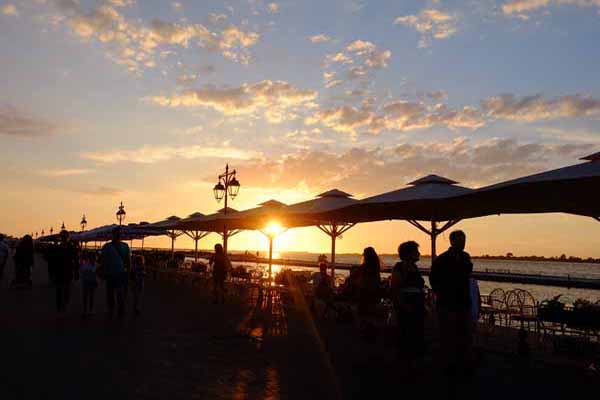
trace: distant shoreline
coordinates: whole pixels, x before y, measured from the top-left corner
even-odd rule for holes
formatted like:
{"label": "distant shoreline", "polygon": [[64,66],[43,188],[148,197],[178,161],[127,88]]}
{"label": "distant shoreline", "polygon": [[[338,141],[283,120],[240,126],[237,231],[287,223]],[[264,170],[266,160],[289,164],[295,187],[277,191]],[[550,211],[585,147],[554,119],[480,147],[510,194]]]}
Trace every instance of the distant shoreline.
{"label": "distant shoreline", "polygon": [[[562,263],[581,263],[600,264],[600,258],[593,258],[591,257],[585,258],[563,255],[559,257],[550,257],[531,255],[532,256],[485,255],[479,255],[471,256],[472,259],[479,260],[517,261],[553,262]],[[329,258],[331,254],[323,252],[293,251],[281,251],[280,254],[285,254],[287,259],[295,254],[315,255],[315,260],[320,254],[324,254]],[[337,253],[336,256],[351,256],[360,257],[361,253]],[[175,249],[175,252],[184,252],[187,254],[193,254],[194,249]],[[170,248],[145,248],[145,250],[162,251],[170,251]],[[386,256],[389,257],[397,257],[397,254],[387,253],[381,253],[380,257]],[[198,253],[211,253],[213,250],[205,249],[198,249]],[[234,250],[229,253],[238,255],[246,252],[242,250]],[[256,250],[247,252],[249,256],[256,254]],[[261,257],[267,253],[264,250],[260,250]],[[430,258],[430,255],[422,254],[422,258]],[[134,249],[138,250],[140,249],[134,246]]]}

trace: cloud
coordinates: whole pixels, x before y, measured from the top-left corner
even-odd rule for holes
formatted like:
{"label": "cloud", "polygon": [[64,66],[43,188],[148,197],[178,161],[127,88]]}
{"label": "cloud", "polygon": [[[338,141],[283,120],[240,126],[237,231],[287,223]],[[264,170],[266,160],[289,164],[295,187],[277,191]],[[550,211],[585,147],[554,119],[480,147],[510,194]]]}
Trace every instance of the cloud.
{"label": "cloud", "polygon": [[392,54],[390,50],[380,48],[372,42],[363,40],[356,40],[346,45],[343,51],[326,55],[324,63],[325,70],[324,75],[326,88],[331,88],[348,82],[355,81],[365,82],[370,79],[375,71],[389,67],[387,66]]}
{"label": "cloud", "polygon": [[279,5],[277,3],[271,2],[273,3],[269,3],[267,7],[268,7],[268,9],[271,14],[275,14],[279,13],[280,9]]}
{"label": "cloud", "polygon": [[175,1],[171,3],[171,6],[175,12],[182,12],[184,8],[183,4],[181,2]]}
{"label": "cloud", "polygon": [[417,15],[409,15],[397,17],[394,22],[396,25],[405,25],[410,26],[417,30],[421,35],[419,43],[419,47],[427,47],[432,39],[446,39],[454,35],[457,31],[457,16],[449,14],[437,9],[424,9]]}
{"label": "cloud", "polygon": [[307,125],[321,124],[338,132],[348,133],[354,136],[360,133],[378,134],[384,130],[407,131],[429,128],[436,126],[442,126],[451,129],[465,128],[470,129],[476,129],[485,125],[485,121],[477,110],[467,107],[460,110],[450,110],[443,106],[429,106],[423,103],[419,103],[403,101],[396,101],[387,104],[381,110],[377,111],[367,107],[355,107],[346,105],[317,111],[304,120]]}
{"label": "cloud", "polygon": [[107,0],[106,2],[111,5],[117,7],[127,7],[136,4],[136,0]]}
{"label": "cloud", "polygon": [[166,107],[199,107],[210,108],[227,115],[251,114],[262,110],[272,122],[276,122],[277,114],[286,112],[300,106],[310,106],[317,96],[317,92],[310,90],[302,90],[284,81],[264,80],[253,84],[244,84],[238,87],[230,87],[220,88],[213,86],[207,86],[197,89],[184,91],[183,93],[170,96],[154,96],[146,99],[156,104]]}
{"label": "cloud", "polygon": [[124,65],[131,71],[140,74],[144,69],[156,67],[155,56],[160,47],[183,48],[194,46],[221,53],[224,57],[235,62],[246,64],[252,59],[248,49],[256,44],[260,37],[258,33],[244,30],[232,24],[213,31],[202,24],[182,22],[171,22],[155,19],[148,25],[139,20],[128,18],[117,9],[134,3],[123,0],[116,0],[102,3],[87,13],[77,0],[51,0],[59,13],[52,20],[54,24],[67,26],[75,36],[84,41],[95,40],[106,45],[107,56],[118,63]]}
{"label": "cloud", "polygon": [[17,7],[13,4],[9,3],[0,7],[0,13],[7,16],[18,16],[19,14]]}
{"label": "cloud", "polygon": [[528,19],[527,14],[538,10],[552,6],[566,5],[578,7],[593,7],[600,8],[600,0],[518,0],[514,1],[508,1],[502,5],[502,10],[505,15],[513,15],[524,19]]}
{"label": "cloud", "polygon": [[94,188],[78,188],[73,191],[87,195],[98,196],[118,196],[123,194],[124,192],[123,190],[111,187],[105,186],[101,186]]}
{"label": "cloud", "polygon": [[520,98],[510,94],[505,95],[496,96],[485,99],[482,103],[482,110],[491,118],[530,122],[549,119],[583,117],[596,117],[600,116],[600,101],[591,97],[577,94],[557,97],[547,99],[539,95],[520,97]]}
{"label": "cloud", "polygon": [[94,172],[94,170],[88,169],[50,169],[46,170],[43,170],[39,172],[42,176],[51,177],[65,177],[85,175]]}
{"label": "cloud", "polygon": [[37,116],[32,115],[24,111],[9,105],[0,106],[0,135],[4,135],[16,137],[33,137],[49,135],[57,133],[61,127],[57,124],[46,120]]}
{"label": "cloud", "polygon": [[310,42],[315,43],[321,43],[328,42],[332,40],[331,37],[328,36],[324,34],[319,34],[317,35],[310,36],[307,38]]}
{"label": "cloud", "polygon": [[[393,101],[378,108],[367,105],[357,107],[348,105],[320,109],[305,118],[304,122],[308,125],[320,124],[339,132],[348,133],[354,136],[360,133],[378,134],[383,131],[407,131],[437,127],[444,127],[450,129],[477,129],[499,120],[533,123],[534,122],[562,118],[600,118],[600,101],[591,97],[578,94],[547,98],[540,95],[519,97],[508,94],[484,99],[478,107],[468,105],[453,110],[443,103],[429,104],[423,102]],[[445,92],[434,92],[427,96],[436,100],[445,96]]]}
{"label": "cloud", "polygon": [[493,139],[475,143],[462,137],[447,143],[431,142],[412,144],[405,143],[389,148],[353,148],[341,153],[321,151],[303,150],[274,159],[263,159],[251,160],[239,166],[244,172],[245,186],[288,188],[307,186],[312,193],[337,187],[360,197],[397,189],[417,178],[433,173],[445,176],[459,181],[466,186],[476,187],[544,170],[564,163],[565,159],[574,160],[588,151],[587,145],[550,145],[539,143],[520,143],[511,139]]}
{"label": "cloud", "polygon": [[261,155],[254,151],[241,149],[228,146],[214,147],[199,145],[182,146],[178,147],[172,146],[155,146],[145,145],[137,149],[125,150],[119,149],[103,152],[86,152],[81,154],[82,158],[101,163],[112,164],[112,163],[127,162],[148,164],[167,161],[173,159],[184,159],[188,160],[202,158],[220,158],[242,160],[246,160],[258,157]]}

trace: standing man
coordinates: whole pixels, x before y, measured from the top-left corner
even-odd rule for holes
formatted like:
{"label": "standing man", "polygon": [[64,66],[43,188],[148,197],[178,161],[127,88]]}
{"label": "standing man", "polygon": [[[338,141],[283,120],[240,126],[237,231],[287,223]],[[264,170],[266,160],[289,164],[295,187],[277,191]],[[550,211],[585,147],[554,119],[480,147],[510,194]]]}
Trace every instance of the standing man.
{"label": "standing man", "polygon": [[231,269],[231,263],[228,257],[224,252],[224,248],[221,244],[217,243],[214,247],[215,252],[212,257],[209,263],[213,268],[212,272],[213,284],[214,304],[225,304],[225,283],[227,276]]}
{"label": "standing man", "polygon": [[79,269],[78,250],[76,245],[70,239],[68,231],[62,230],[60,233],[60,243],[53,249],[54,253],[53,258],[55,270],[56,300],[57,311],[60,313],[64,312],[70,301],[71,285],[73,280],[79,280]]}
{"label": "standing man", "polygon": [[101,258],[102,269],[106,279],[107,302],[109,317],[113,318],[115,305],[115,296],[118,309],[118,317],[124,316],[125,298],[125,288],[127,284],[128,277],[128,273],[131,263],[131,255],[129,246],[120,240],[120,227],[115,227],[112,231],[112,241],[103,246],[101,252]]}
{"label": "standing man", "polygon": [[3,234],[0,234],[0,288],[3,284],[4,280],[3,281],[3,276],[6,264],[10,254],[10,250],[7,244],[5,243]]}
{"label": "standing man", "polygon": [[446,359],[446,371],[450,379],[455,378],[458,373],[465,372],[469,367],[468,363],[471,355],[472,337],[471,299],[470,280],[473,267],[469,254],[464,251],[466,240],[466,234],[458,229],[450,234],[451,248],[435,259],[432,265],[430,277],[430,283],[436,295],[436,302],[439,321],[442,348]]}

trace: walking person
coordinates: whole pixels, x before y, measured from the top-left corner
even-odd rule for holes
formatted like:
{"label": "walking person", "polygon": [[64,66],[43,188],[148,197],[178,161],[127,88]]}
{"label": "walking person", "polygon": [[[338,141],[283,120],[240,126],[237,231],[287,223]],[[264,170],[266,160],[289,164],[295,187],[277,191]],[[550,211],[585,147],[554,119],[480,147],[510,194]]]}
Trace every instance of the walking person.
{"label": "walking person", "polygon": [[224,252],[222,244],[215,244],[214,248],[215,252],[210,261],[213,269],[212,273],[213,285],[214,304],[225,304],[225,281],[229,272],[231,269],[231,263],[228,257]]}
{"label": "walking person", "polygon": [[4,235],[0,233],[0,287],[2,287],[4,282],[4,275],[5,267],[9,258],[10,254],[10,249],[4,240]]}
{"label": "walking person", "polygon": [[469,371],[470,365],[472,341],[472,305],[470,280],[473,267],[469,254],[465,252],[466,236],[463,231],[458,230],[450,233],[450,240],[451,248],[436,258],[432,265],[430,277],[430,283],[436,295],[436,302],[442,348],[444,354],[446,373],[451,380],[461,378],[459,375]]}
{"label": "walking person", "polygon": [[80,277],[81,279],[83,307],[82,317],[85,318],[93,314],[94,308],[94,299],[96,290],[98,286],[96,260],[96,253],[92,251],[89,251],[82,254],[80,266]]}
{"label": "walking person", "polygon": [[32,285],[31,272],[34,262],[34,251],[33,240],[30,235],[25,235],[19,243],[18,243],[14,257],[15,271],[15,287],[20,288],[27,288],[31,289]]}
{"label": "walking person", "polygon": [[399,356],[406,359],[411,364],[423,357],[425,349],[424,334],[425,312],[425,299],[424,292],[425,282],[417,265],[420,258],[419,245],[413,241],[408,241],[401,244],[398,248],[398,253],[401,261],[395,265],[392,272],[391,295],[398,323],[398,344]]}
{"label": "walking person", "polygon": [[52,259],[53,258],[55,265],[55,270],[56,304],[57,310],[59,314],[64,313],[70,301],[71,293],[71,287],[73,280],[79,280],[79,271],[78,248],[70,239],[69,231],[63,230],[60,233],[60,243],[54,247]]}
{"label": "walking person", "polygon": [[145,261],[144,257],[140,255],[133,256],[132,266],[130,276],[131,285],[133,293],[133,311],[136,316],[141,315],[141,309],[142,297],[144,288],[145,268]]}
{"label": "walking person", "polygon": [[129,246],[121,240],[120,236],[121,232],[119,227],[115,227],[112,231],[112,241],[107,243],[102,247],[101,254],[101,258],[102,270],[106,280],[106,287],[108,315],[111,319],[114,316],[115,304],[116,303],[119,318],[124,315],[125,307],[125,286],[127,283],[127,271],[129,270],[131,262],[131,255]]}

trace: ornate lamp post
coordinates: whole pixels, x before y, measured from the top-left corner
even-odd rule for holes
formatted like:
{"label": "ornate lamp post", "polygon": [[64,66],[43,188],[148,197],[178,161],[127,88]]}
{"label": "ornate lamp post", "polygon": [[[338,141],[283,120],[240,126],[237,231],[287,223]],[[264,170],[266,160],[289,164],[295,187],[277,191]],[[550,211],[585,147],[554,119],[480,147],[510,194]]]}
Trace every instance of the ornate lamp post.
{"label": "ornate lamp post", "polygon": [[42,229],[41,232],[41,236],[43,237],[45,233],[44,229]]}
{"label": "ornate lamp post", "polygon": [[[240,187],[240,183],[236,178],[236,170],[230,171],[227,163],[226,166],[225,173],[218,176],[218,182],[213,189],[215,199],[219,202],[225,198],[224,207],[224,215],[227,215],[228,201],[228,197],[231,197],[232,201],[238,195]],[[227,239],[228,233],[226,225],[224,225],[223,234],[223,245],[225,254],[227,254]]]}
{"label": "ornate lamp post", "polygon": [[50,235],[54,234],[53,233],[53,227],[51,227],[50,230]]}
{"label": "ornate lamp post", "polygon": [[84,213],[80,222],[81,230],[82,232],[85,231],[86,225],[87,227],[87,222],[85,214]]}
{"label": "ornate lamp post", "polygon": [[65,230],[66,228],[63,220],[61,227],[61,231]]}
{"label": "ornate lamp post", "polygon": [[119,223],[119,226],[121,226],[126,216],[126,214],[124,206],[122,202],[120,202],[120,204],[116,213],[116,217]]}

